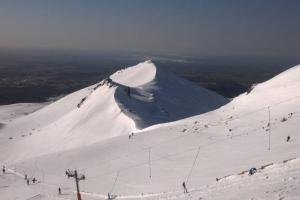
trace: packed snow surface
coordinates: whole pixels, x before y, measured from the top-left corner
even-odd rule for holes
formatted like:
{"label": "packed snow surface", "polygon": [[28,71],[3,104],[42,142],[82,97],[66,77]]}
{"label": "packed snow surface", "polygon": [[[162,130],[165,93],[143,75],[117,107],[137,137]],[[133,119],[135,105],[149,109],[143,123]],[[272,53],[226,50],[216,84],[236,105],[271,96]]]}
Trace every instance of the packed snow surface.
{"label": "packed snow surface", "polygon": [[145,84],[155,79],[156,73],[156,67],[151,61],[147,61],[143,63],[139,63],[138,65],[131,67],[118,71],[109,77],[112,79],[112,80],[123,85],[125,85],[131,87],[137,87]]}
{"label": "packed snow surface", "polygon": [[25,115],[27,115],[36,111],[47,105],[48,105],[48,101],[47,103],[22,103],[7,105],[0,105],[0,111],[1,109],[0,118],[0,122],[2,122],[4,123]]}
{"label": "packed snow surface", "polygon": [[[195,86],[159,68],[151,62],[146,62],[117,72],[102,82],[69,95],[52,104],[29,115],[17,118],[6,124],[0,131],[0,163],[6,166],[6,172],[0,176],[0,194],[3,199],[76,199],[74,178],[66,178],[65,171],[77,169],[80,174],[84,174],[86,179],[79,182],[82,199],[107,199],[108,192],[116,199],[279,199],[300,199],[300,146],[299,142],[300,116],[300,67],[296,66],[263,83],[257,85],[250,91],[237,97],[225,105],[226,99],[210,91]],[[30,178],[35,177],[39,182],[28,185],[24,179],[25,173]],[[257,173],[251,176],[248,175],[249,168],[257,168]],[[182,185],[185,180],[189,193],[184,195]],[[58,195],[58,187],[62,188],[62,194]]]}

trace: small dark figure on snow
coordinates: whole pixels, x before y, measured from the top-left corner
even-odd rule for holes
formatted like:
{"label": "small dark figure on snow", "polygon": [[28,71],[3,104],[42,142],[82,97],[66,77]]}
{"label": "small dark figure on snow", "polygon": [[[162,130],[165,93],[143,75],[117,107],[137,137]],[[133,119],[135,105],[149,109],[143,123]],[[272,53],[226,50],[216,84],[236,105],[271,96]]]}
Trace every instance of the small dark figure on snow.
{"label": "small dark figure on snow", "polygon": [[25,174],[24,178],[26,181],[28,177],[27,174]]}
{"label": "small dark figure on snow", "polygon": [[291,136],[287,136],[287,140],[285,141],[289,142],[291,138],[289,137]]}
{"label": "small dark figure on snow", "polygon": [[130,87],[127,87],[126,89],[126,93],[129,98],[131,94],[131,92]]}
{"label": "small dark figure on snow", "polygon": [[27,185],[29,185],[29,179],[27,179]]}
{"label": "small dark figure on snow", "polygon": [[65,173],[68,177],[69,178],[70,177],[68,171],[65,171]]}
{"label": "small dark figure on snow", "polygon": [[111,200],[111,196],[109,192],[108,195],[108,200]]}
{"label": "small dark figure on snow", "polygon": [[188,193],[186,186],[186,183],[184,181],[182,184],[184,191],[184,193]]}
{"label": "small dark figure on snow", "polygon": [[129,135],[129,139],[131,139],[131,137],[133,136]]}
{"label": "small dark figure on snow", "polygon": [[34,179],[33,177],[32,182],[35,183],[36,181],[35,177]]}
{"label": "small dark figure on snow", "polygon": [[62,194],[61,189],[59,186],[58,190],[58,194],[61,195]]}
{"label": "small dark figure on snow", "polygon": [[256,173],[257,171],[257,169],[255,168],[251,168],[249,171],[249,175],[252,175]]}
{"label": "small dark figure on snow", "polygon": [[5,165],[3,165],[3,170],[2,168],[3,175],[6,171]]}

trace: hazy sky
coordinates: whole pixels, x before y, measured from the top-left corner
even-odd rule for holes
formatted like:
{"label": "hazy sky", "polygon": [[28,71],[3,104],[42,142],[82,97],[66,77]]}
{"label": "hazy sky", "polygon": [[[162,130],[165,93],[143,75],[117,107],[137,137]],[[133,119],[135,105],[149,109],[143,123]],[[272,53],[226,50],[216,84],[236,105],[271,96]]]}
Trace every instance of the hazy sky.
{"label": "hazy sky", "polygon": [[267,55],[298,56],[300,51],[300,0],[184,0],[46,0],[0,0],[0,47],[19,48],[71,49],[111,51],[167,53],[182,55]]}

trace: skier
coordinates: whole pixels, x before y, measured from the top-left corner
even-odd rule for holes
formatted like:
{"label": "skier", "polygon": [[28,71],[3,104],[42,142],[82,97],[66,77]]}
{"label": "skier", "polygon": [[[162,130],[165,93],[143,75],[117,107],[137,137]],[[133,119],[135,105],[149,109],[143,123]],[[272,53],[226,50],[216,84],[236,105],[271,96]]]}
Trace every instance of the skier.
{"label": "skier", "polygon": [[5,165],[3,165],[3,170],[2,168],[3,174],[4,174],[6,170]]}
{"label": "skier", "polygon": [[184,181],[182,184],[184,191],[184,193],[188,193],[186,186],[186,183]]}
{"label": "skier", "polygon": [[108,195],[108,200],[111,200],[111,196],[109,192]]}
{"label": "skier", "polygon": [[26,181],[28,177],[27,174],[25,174],[24,178]]}
{"label": "skier", "polygon": [[289,142],[291,138],[290,137],[289,135],[287,138],[287,142]]}
{"label": "skier", "polygon": [[33,183],[37,182],[36,181],[35,176],[32,180]]}
{"label": "skier", "polygon": [[58,190],[58,194],[61,195],[62,194],[61,189],[59,186]]}
{"label": "skier", "polygon": [[252,175],[256,173],[257,171],[257,169],[253,167],[253,169],[252,167],[249,171],[249,174],[247,175]]}
{"label": "skier", "polygon": [[27,185],[29,185],[29,179],[27,179]]}

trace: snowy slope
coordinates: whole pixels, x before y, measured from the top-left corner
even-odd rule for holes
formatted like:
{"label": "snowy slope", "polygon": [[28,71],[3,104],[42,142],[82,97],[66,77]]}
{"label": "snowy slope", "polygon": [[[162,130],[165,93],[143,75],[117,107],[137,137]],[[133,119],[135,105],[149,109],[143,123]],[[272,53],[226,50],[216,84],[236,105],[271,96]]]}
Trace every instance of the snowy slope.
{"label": "snowy slope", "polygon": [[118,71],[110,76],[111,79],[119,84],[131,87],[137,87],[145,84],[152,81],[155,77],[157,73],[156,74],[157,67],[150,61],[146,61],[135,66],[126,68]]}
{"label": "snowy slope", "polygon": [[[167,122],[174,121],[192,116],[213,110],[228,102],[228,100],[215,93],[204,88],[198,87],[183,79],[154,65],[150,60],[137,66],[128,68],[124,71],[120,71],[112,75],[111,78],[116,83],[120,84],[115,93],[115,98],[122,111],[128,116],[135,121],[136,127],[140,129],[153,125]],[[130,95],[128,95],[128,90],[130,90]]]}
{"label": "snowy slope", "polygon": [[[297,66],[266,82],[259,84],[248,94],[242,94],[229,103],[216,110],[199,115],[166,124],[157,124],[149,128],[141,130],[130,140],[127,134],[121,134],[122,130],[118,132],[119,136],[98,140],[97,136],[93,137],[88,133],[89,126],[85,126],[80,131],[85,131],[86,137],[90,137],[94,142],[86,143],[85,139],[90,140],[74,130],[67,135],[68,139],[62,141],[64,146],[57,145],[51,138],[41,139],[48,134],[44,132],[40,139],[17,139],[9,141],[5,137],[1,138],[0,154],[0,162],[6,165],[10,169],[7,174],[0,175],[0,194],[5,199],[75,199],[75,184],[73,179],[66,178],[64,171],[68,169],[76,169],[86,175],[86,180],[80,182],[83,199],[107,199],[107,192],[117,195],[117,199],[300,199],[300,170],[299,166],[300,154],[299,124],[300,116],[300,67]],[[122,72],[117,73],[123,78],[118,79],[116,74],[111,76],[112,81],[106,80],[102,90],[88,90],[90,94],[78,110],[71,110],[68,115],[73,116],[76,111],[83,121],[74,121],[77,125],[93,119],[85,108],[95,109],[95,104],[103,109],[100,99],[110,99],[118,109],[123,110],[122,105],[135,110],[134,115],[122,114],[123,120],[118,121],[114,117],[115,126],[120,126],[115,123],[126,122],[132,122],[135,127],[131,117],[149,117],[138,111],[142,107],[147,106],[145,98],[138,98],[140,94],[138,90],[143,89],[154,94],[158,91],[149,87],[156,84],[161,85],[167,80],[160,80],[155,67],[155,79],[151,70],[146,81],[126,79],[131,73],[121,76]],[[125,95],[124,90],[127,86],[132,89],[131,98],[135,99],[133,103],[122,102],[118,98],[118,92]],[[32,177],[36,177],[41,183],[27,186],[22,178],[25,173]],[[39,146],[53,145],[53,148],[44,148],[46,153],[40,154],[36,152]],[[247,176],[247,170],[252,167],[256,167],[259,172],[251,176]],[[181,184],[185,180],[190,193],[183,194]],[[16,134],[5,128],[1,135],[7,136]],[[68,118],[62,116],[60,123],[69,123]],[[22,155],[19,151],[32,152],[32,156]],[[62,187],[63,195],[57,195],[57,187]],[[114,115],[114,110],[106,104],[107,109],[112,111],[106,114]],[[51,124],[43,129],[53,130]],[[67,148],[69,142],[73,144],[72,148]],[[79,142],[74,143],[78,140],[83,140],[85,144]],[[12,123],[20,123],[21,118]],[[291,137],[290,141],[286,142],[287,136]]]}
{"label": "snowy slope", "polygon": [[[16,119],[2,128],[2,133],[0,137],[3,141],[10,139],[12,144],[10,148],[18,152],[18,159],[15,154],[10,158],[5,156],[7,162],[11,159],[15,160],[27,158],[90,145],[107,139],[122,135],[127,136],[138,129],[155,124],[171,121],[191,116],[215,109],[226,103],[226,99],[208,90],[199,88],[184,80],[179,78],[172,74],[167,72],[158,73],[159,69],[150,61],[146,61],[137,65],[117,72],[107,79],[95,85],[86,88],[71,94],[40,110],[32,114],[22,118]],[[129,97],[125,92],[126,88],[130,88],[132,94]],[[20,150],[20,146],[26,150]],[[9,133],[8,137],[5,133]]]}
{"label": "snowy slope", "polygon": [[10,121],[17,118],[22,116],[27,115],[36,111],[49,104],[50,103],[19,103],[17,104],[5,105],[1,105],[0,108],[1,113],[0,114],[0,122],[3,122]]}

